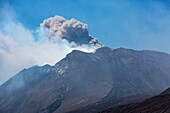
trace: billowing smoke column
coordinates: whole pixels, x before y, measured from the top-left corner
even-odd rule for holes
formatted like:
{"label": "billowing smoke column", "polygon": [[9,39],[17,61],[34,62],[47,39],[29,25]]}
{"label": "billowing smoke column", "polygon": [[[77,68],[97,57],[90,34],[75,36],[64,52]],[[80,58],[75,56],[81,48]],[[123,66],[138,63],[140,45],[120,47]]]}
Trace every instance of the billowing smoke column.
{"label": "billowing smoke column", "polygon": [[81,22],[73,18],[69,20],[67,20],[61,16],[55,16],[44,20],[40,25],[43,29],[45,32],[46,37],[48,37],[50,39],[65,39],[70,43],[73,45],[81,45],[86,44],[90,45],[101,46],[101,45],[96,38],[93,38],[93,37],[89,35],[88,29],[88,25]]}

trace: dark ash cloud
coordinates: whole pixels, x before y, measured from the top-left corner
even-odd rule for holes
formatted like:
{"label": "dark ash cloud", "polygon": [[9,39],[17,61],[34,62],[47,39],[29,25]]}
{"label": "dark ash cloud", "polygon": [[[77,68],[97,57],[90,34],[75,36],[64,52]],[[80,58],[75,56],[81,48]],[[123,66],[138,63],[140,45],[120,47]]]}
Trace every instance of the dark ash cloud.
{"label": "dark ash cloud", "polygon": [[60,16],[55,16],[44,20],[40,25],[44,30],[45,32],[46,37],[50,38],[51,39],[66,39],[68,42],[73,44],[74,45],[81,45],[86,44],[98,46],[102,46],[101,45],[96,38],[93,38],[93,37],[89,35],[88,29],[88,25],[77,20],[73,18],[69,20],[66,20],[64,17]]}

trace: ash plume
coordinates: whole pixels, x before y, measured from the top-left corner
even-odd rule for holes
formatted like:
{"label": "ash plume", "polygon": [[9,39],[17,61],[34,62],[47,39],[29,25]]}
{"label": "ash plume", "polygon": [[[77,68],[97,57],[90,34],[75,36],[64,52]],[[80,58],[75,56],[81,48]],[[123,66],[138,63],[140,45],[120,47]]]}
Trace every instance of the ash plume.
{"label": "ash plume", "polygon": [[98,46],[102,46],[101,45],[96,38],[93,38],[93,37],[89,35],[88,29],[88,25],[77,20],[73,18],[69,20],[66,20],[64,17],[60,16],[55,16],[44,20],[40,25],[43,29],[45,32],[46,37],[48,37],[50,39],[65,39],[70,43],[73,45],[81,45],[86,44]]}

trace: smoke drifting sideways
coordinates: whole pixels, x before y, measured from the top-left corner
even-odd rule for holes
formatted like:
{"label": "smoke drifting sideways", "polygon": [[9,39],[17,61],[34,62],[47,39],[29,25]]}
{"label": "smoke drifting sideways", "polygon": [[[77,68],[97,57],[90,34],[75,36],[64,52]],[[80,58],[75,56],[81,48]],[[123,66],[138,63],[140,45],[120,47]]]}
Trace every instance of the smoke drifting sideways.
{"label": "smoke drifting sideways", "polygon": [[87,25],[74,19],[68,20],[67,20],[60,16],[56,16],[48,19],[41,23],[41,27],[40,27],[35,30],[30,30],[17,20],[16,21],[15,13],[9,5],[8,7],[8,5],[3,8],[1,8],[0,13],[1,17],[0,18],[0,26],[1,24],[0,33],[0,84],[4,83],[7,80],[13,76],[17,73],[25,68],[28,68],[35,65],[39,65],[41,66],[46,64],[53,65],[59,61],[63,58],[69,53],[73,50],[80,50],[86,52],[92,52],[94,51],[102,45],[95,39],[90,36],[89,37]]}

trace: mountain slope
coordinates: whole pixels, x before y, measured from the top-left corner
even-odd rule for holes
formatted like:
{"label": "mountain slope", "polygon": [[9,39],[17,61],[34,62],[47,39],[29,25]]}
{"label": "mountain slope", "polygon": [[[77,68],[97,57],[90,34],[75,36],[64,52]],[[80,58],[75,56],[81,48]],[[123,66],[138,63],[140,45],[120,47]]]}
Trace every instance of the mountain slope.
{"label": "mountain slope", "polygon": [[144,113],[170,113],[170,89],[167,89],[167,90],[160,94],[151,98],[145,100],[145,101],[138,103],[131,104],[127,105],[120,106],[115,108],[111,108],[106,110],[100,113],[139,113],[137,112]]}
{"label": "mountain slope", "polygon": [[[158,93],[166,88],[170,86],[170,55],[165,53],[150,51],[138,51],[127,49],[120,48],[118,49],[111,49],[107,47],[103,47],[92,53],[86,53],[79,51],[75,50],[69,54],[62,60],[53,66],[46,65],[42,67],[35,66],[31,68],[23,70],[5,83],[0,86],[0,109],[2,113],[33,113],[37,112],[42,113],[63,113],[72,111],[83,108],[90,105],[107,100],[116,105],[126,104],[129,103],[128,100],[122,103],[122,98],[132,97],[136,95],[146,95],[146,97],[151,96]],[[104,107],[111,107],[109,106],[113,104],[108,104],[109,105]]]}

